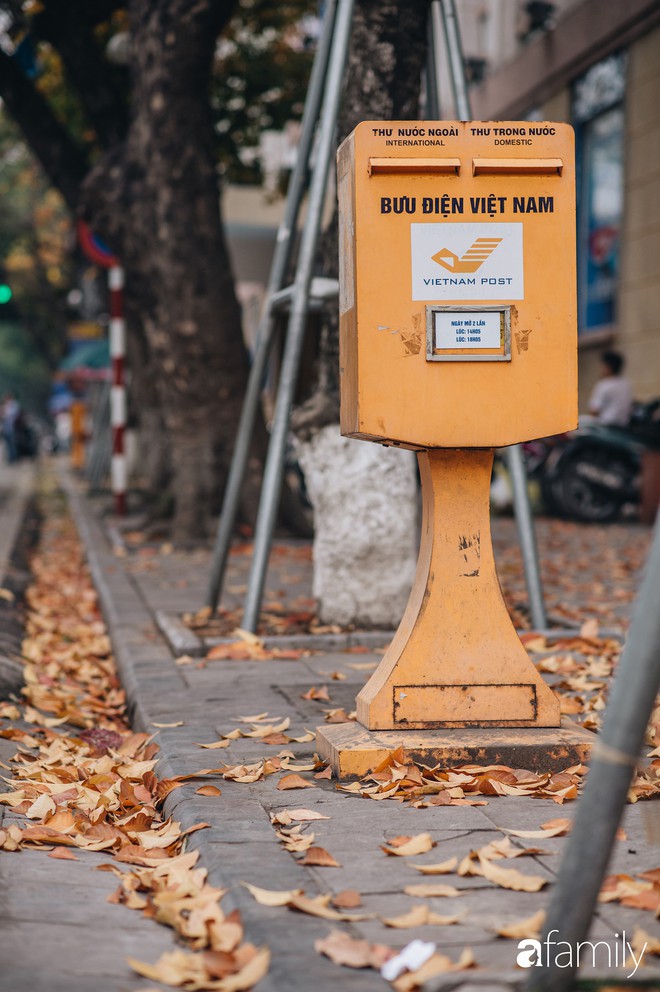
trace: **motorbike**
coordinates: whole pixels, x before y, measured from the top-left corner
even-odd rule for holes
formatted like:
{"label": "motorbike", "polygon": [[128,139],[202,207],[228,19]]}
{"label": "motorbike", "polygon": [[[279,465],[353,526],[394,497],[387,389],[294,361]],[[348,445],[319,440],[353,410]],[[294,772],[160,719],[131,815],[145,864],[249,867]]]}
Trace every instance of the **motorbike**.
{"label": "motorbike", "polygon": [[525,449],[529,474],[538,478],[546,510],[566,518],[586,522],[603,523],[617,520],[626,506],[639,504],[641,495],[641,479],[642,457],[646,450],[660,450],[660,398],[650,402],[635,404],[629,424],[624,427],[605,425],[590,421],[583,423],[573,432],[531,443]]}

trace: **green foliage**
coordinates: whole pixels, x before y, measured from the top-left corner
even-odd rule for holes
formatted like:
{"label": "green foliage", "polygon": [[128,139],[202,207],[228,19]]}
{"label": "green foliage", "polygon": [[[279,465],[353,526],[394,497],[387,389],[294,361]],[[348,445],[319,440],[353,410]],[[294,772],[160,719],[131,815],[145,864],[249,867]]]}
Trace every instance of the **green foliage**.
{"label": "green foliage", "polygon": [[0,321],[0,396],[8,392],[14,393],[25,410],[42,415],[46,414],[51,385],[51,374],[47,364],[27,337],[18,323]]}
{"label": "green foliage", "polygon": [[[24,330],[49,364],[55,365],[62,351],[65,334],[66,293],[71,284],[70,257],[71,223],[60,197],[50,186],[10,119],[0,109],[0,203],[2,207],[2,221],[0,225],[0,264],[3,279],[12,289],[11,309],[20,316]],[[6,320],[9,314],[0,314]]]}
{"label": "green foliage", "polygon": [[280,131],[288,121],[301,119],[306,89],[315,49],[314,40],[307,35],[319,6],[316,0],[243,0],[218,47],[211,88],[211,103],[215,121],[221,167],[226,177],[233,182],[260,182],[260,171],[254,153],[258,146],[261,132],[268,129]]}

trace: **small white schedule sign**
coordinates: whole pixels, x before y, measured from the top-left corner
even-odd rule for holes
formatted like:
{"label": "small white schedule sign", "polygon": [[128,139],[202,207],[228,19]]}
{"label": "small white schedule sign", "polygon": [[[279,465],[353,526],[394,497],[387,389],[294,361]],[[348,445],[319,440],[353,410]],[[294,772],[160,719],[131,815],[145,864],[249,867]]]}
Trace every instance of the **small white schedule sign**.
{"label": "small white schedule sign", "polygon": [[461,312],[434,311],[434,350],[455,349],[498,349],[501,345],[502,312],[496,311],[465,311]]}

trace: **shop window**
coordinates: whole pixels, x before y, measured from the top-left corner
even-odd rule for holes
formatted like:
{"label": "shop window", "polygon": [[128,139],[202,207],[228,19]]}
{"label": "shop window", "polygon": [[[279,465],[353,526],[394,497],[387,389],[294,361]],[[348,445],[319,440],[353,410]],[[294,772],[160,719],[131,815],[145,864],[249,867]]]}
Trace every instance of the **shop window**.
{"label": "shop window", "polygon": [[578,302],[579,334],[583,336],[610,328],[616,322],[621,228],[623,210],[624,148],[624,105],[626,58],[624,54],[616,54],[596,64],[575,84],[573,96],[573,113],[577,142]]}

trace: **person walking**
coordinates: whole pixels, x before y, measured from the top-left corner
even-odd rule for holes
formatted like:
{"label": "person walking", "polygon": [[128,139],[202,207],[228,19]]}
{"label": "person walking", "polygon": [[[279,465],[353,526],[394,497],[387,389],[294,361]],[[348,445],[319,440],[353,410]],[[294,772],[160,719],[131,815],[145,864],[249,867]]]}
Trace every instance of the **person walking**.
{"label": "person walking", "polygon": [[20,413],[20,408],[18,402],[12,393],[7,393],[4,397],[2,403],[2,411],[1,415],[2,423],[2,431],[5,442],[7,455],[7,460],[10,465],[16,462],[18,456],[16,434],[16,423]]}

